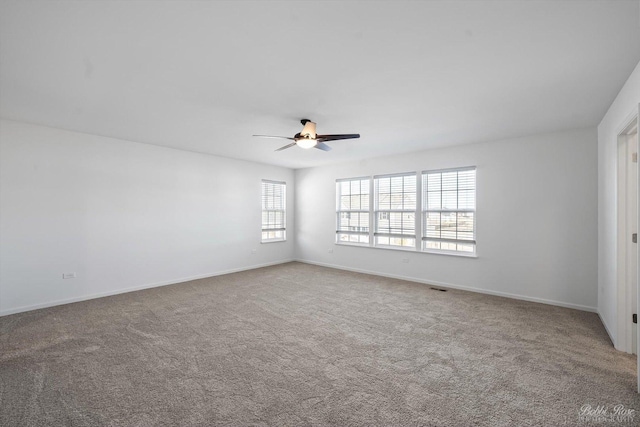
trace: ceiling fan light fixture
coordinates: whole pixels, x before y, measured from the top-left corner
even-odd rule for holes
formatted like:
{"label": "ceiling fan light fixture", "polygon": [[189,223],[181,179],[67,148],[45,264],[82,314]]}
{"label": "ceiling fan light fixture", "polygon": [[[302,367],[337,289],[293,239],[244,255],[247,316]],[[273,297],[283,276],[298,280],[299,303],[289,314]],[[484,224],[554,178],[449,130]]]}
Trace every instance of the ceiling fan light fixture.
{"label": "ceiling fan light fixture", "polygon": [[308,138],[301,138],[296,140],[297,145],[302,148],[304,149],[308,149],[312,148],[317,145],[317,140]]}
{"label": "ceiling fan light fixture", "polygon": [[316,139],[316,123],[313,122],[307,119],[304,119],[300,121],[304,126],[302,131],[300,132],[300,136],[306,138],[312,139]]}

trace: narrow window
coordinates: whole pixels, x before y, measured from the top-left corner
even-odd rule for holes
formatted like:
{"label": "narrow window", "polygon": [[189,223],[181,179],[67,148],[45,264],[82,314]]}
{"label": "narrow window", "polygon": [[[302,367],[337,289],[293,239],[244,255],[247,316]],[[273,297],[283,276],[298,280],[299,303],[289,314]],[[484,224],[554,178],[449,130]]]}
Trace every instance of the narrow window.
{"label": "narrow window", "polygon": [[375,177],[375,231],[375,246],[386,246],[415,248],[416,240],[416,173],[380,176]]}
{"label": "narrow window", "polygon": [[273,242],[286,240],[286,183],[264,180],[262,180],[262,242]]}
{"label": "narrow window", "polygon": [[422,215],[422,250],[429,251],[458,252],[475,253],[476,244],[475,235],[476,185],[476,167],[468,168],[438,171],[425,171],[422,175],[422,202],[423,206]]}
{"label": "narrow window", "polygon": [[337,214],[336,243],[369,244],[370,200],[370,178],[355,178],[350,179],[338,180],[336,183],[337,205]]}

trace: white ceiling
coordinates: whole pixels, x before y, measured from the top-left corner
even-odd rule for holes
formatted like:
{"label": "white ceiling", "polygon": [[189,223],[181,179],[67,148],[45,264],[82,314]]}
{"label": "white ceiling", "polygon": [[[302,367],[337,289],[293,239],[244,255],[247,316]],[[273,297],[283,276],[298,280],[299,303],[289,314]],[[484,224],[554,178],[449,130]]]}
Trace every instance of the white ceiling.
{"label": "white ceiling", "polygon": [[[34,1],[3,1],[0,5],[0,113],[2,117],[88,133],[297,168],[431,148],[597,125],[640,58],[640,18],[639,1],[560,1],[302,2]],[[330,152],[293,148],[280,152],[273,152],[287,141],[252,138],[253,133],[291,136],[301,130],[300,118],[308,118],[318,123],[318,133],[362,133],[360,140],[334,141]]]}

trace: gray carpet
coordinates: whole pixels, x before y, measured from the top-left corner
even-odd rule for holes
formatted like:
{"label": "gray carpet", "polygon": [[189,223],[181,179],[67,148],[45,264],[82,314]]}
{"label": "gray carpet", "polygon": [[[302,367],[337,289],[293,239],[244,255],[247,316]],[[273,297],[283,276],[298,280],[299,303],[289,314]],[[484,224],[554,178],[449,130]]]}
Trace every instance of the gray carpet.
{"label": "gray carpet", "polygon": [[294,263],[276,266],[19,314],[0,318],[0,426],[294,426],[317,425],[354,426],[479,426],[636,425],[640,420],[587,424],[577,416],[584,404],[612,408],[617,404],[640,411],[640,399],[635,391],[635,358],[614,350],[596,314],[461,291],[438,292],[426,285]]}

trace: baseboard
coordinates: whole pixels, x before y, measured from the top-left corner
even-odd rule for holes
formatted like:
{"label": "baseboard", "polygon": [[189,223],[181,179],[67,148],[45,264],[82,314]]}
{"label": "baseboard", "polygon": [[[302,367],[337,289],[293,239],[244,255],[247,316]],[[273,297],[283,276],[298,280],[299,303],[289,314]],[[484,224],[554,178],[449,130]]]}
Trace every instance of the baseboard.
{"label": "baseboard", "polygon": [[615,342],[616,344],[616,342],[612,333],[608,325],[598,310],[598,316],[606,331],[611,341],[614,348],[617,348]]}
{"label": "baseboard", "polygon": [[[217,276],[282,264],[294,261],[331,268],[415,282],[434,285],[439,287],[462,290],[497,296],[552,305],[597,313],[597,308],[545,299],[489,290],[478,288],[406,276],[387,274],[369,270],[352,268],[343,266],[300,259],[288,259],[278,261],[199,275],[149,284],[117,290],[55,301],[3,310],[0,310],[0,317],[23,312],[83,301],[152,288],[176,284],[204,278]],[[609,336],[614,343],[613,336],[608,326],[600,316],[602,322]]]}
{"label": "baseboard", "polygon": [[432,285],[444,288],[456,289],[461,290],[515,299],[551,305],[597,313],[597,308],[593,307],[533,297],[472,287],[413,277],[389,274],[368,270],[347,267],[331,264],[299,259],[294,260],[303,263],[343,270],[403,280]]}
{"label": "baseboard", "polygon": [[171,285],[206,278],[266,267],[291,262],[295,259],[287,259],[268,263],[260,264],[217,272],[198,275],[194,276],[171,280],[142,285],[128,288],[71,298],[59,300],[51,301],[43,303],[3,310],[0,310],[0,317],[29,311],[88,300],[105,297],[152,288]]}

